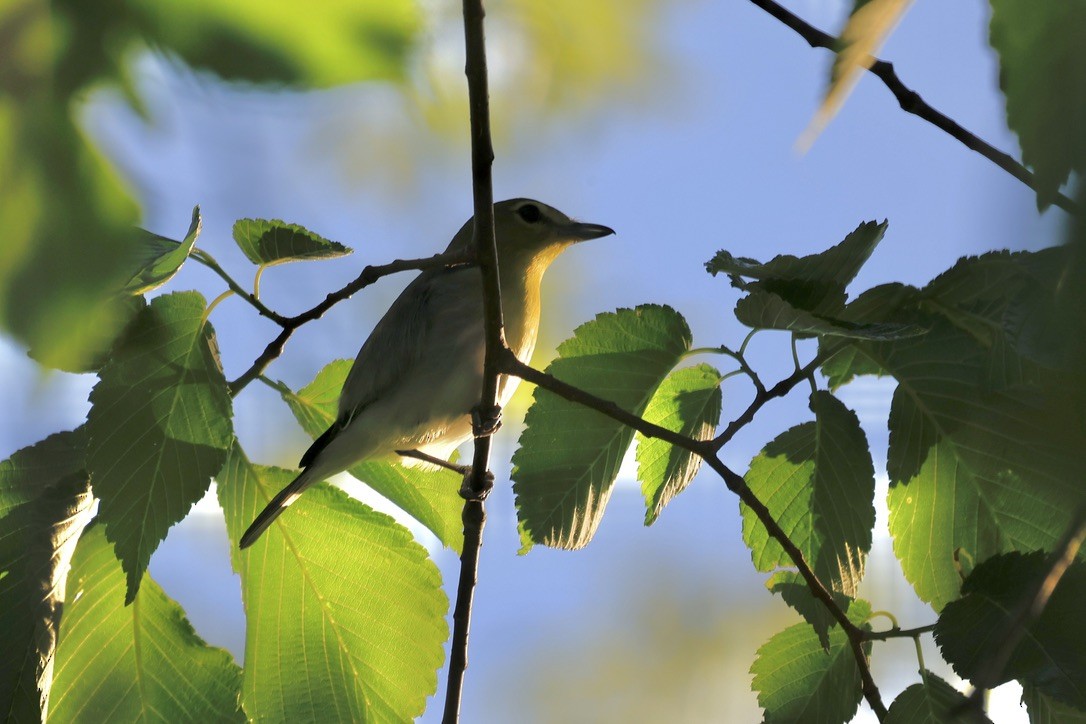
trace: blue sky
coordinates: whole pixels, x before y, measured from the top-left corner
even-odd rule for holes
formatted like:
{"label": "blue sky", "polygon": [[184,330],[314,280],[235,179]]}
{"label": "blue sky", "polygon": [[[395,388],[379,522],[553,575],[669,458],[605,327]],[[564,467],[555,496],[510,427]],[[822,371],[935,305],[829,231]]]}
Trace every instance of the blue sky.
{"label": "blue sky", "polygon": [[[863,78],[842,111],[805,156],[793,147],[818,105],[831,59],[749,3],[688,0],[663,6],[653,32],[666,66],[647,91],[657,102],[620,102],[537,133],[522,132],[497,155],[495,197],[535,196],[581,219],[611,225],[618,235],[578,247],[556,262],[545,283],[547,315],[536,363],[545,362],[556,343],[597,312],[649,302],[670,304],[688,317],[698,346],[739,342],[744,333],[730,311],[736,299],[725,280],[709,277],[701,266],[718,248],[757,258],[816,252],[839,241],[861,221],[890,219],[888,235],[854,284],[857,291],[888,280],[923,283],[959,257],[993,248],[1037,248],[1054,242],[1064,221],[1058,209],[1038,216],[1030,190],[933,127],[903,112],[875,78]],[[428,140],[410,178],[379,166],[390,157],[380,141],[344,132],[353,117],[402,123],[404,110],[388,88],[362,87],[303,97],[237,96],[154,61],[141,65],[141,78],[155,97],[153,126],[109,102],[91,107],[87,124],[131,178],[144,202],[146,227],[179,238],[196,202],[206,218],[200,244],[231,270],[244,268],[228,234],[236,217],[274,217],[296,222],[357,249],[347,260],[271,269],[262,281],[266,302],[288,313],[308,306],[354,276],[363,264],[438,252],[471,212],[468,149]],[[574,666],[588,640],[623,651],[643,636],[647,613],[631,618],[632,600],[655,600],[691,626],[716,626],[728,651],[699,669],[719,676],[659,695],[690,722],[728,714],[742,721],[757,715],[745,672],[759,644],[793,619],[764,589],[741,543],[736,502],[711,475],[704,475],[647,530],[634,485],[621,485],[594,544],[574,554],[540,550],[518,559],[511,492],[501,488],[491,498],[464,711],[466,721],[500,721],[538,693],[517,682],[520,674],[539,676],[553,660]],[[987,4],[918,2],[881,53],[927,101],[998,147],[1017,155],[1015,139],[1005,126],[994,53],[985,45]],[[175,528],[152,562],[152,572],[185,606],[201,635],[239,653],[240,597],[226,557],[226,534],[213,509]],[[9,414],[0,419],[0,454],[5,455],[54,431],[76,426],[86,414],[91,378],[39,373],[14,344],[0,340],[0,366]],[[302,330],[268,374],[300,387],[331,359],[352,355],[408,276],[386,279]],[[255,384],[236,401],[239,436],[254,460],[291,466],[306,440],[276,396]],[[228,377],[237,376],[274,333],[234,299],[214,313]],[[928,623],[935,617],[913,601],[882,539],[869,564],[873,603],[904,615],[903,625]],[[771,407],[724,451],[727,462],[740,470],[770,437],[809,416],[802,394]],[[885,455],[889,384],[865,379],[841,394],[861,415],[879,468]],[[887,698],[910,682],[916,668],[909,649],[892,649],[874,661]],[[792,367],[785,337],[763,334],[751,347],[765,379],[773,380]],[[843,3],[811,0],[788,6],[827,31],[840,25]],[[170,288],[196,288],[213,298],[221,285],[207,270],[188,263]],[[725,418],[745,407],[751,391],[735,380],[725,383]],[[499,480],[505,480],[516,435],[506,432],[498,441],[494,460]],[[598,693],[620,698],[640,685],[635,672],[615,683],[597,682]],[[1024,721],[1012,695],[994,701],[996,722]],[[457,562],[445,551],[436,556],[448,581]],[[765,612],[773,619],[753,637],[749,621]],[[669,575],[666,596],[650,583]],[[361,173],[344,162],[371,164]],[[635,647],[625,655],[652,657]],[[423,720],[437,721],[437,706]]]}

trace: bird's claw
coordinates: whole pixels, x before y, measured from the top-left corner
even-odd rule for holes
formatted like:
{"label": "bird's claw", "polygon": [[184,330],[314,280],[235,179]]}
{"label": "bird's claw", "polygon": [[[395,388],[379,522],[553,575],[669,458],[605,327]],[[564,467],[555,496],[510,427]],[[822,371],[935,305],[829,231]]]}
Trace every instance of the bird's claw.
{"label": "bird's claw", "polygon": [[501,420],[502,414],[502,410],[500,406],[496,405],[484,412],[479,406],[474,407],[471,412],[473,436],[478,437],[489,437],[498,431],[502,424]]}
{"label": "bird's claw", "polygon": [[494,486],[495,478],[494,474],[489,470],[485,471],[480,482],[481,484],[477,490],[474,484],[474,476],[472,467],[468,467],[464,473],[461,487],[459,493],[462,498],[469,501],[484,501],[488,496]]}

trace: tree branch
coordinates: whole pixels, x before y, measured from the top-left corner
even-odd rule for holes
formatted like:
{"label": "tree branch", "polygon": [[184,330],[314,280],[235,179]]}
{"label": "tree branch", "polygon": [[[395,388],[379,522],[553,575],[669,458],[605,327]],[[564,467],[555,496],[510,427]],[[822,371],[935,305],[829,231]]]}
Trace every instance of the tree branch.
{"label": "tree branch", "polygon": [[820,352],[805,366],[795,370],[792,374],[776,383],[772,388],[767,389],[759,383],[756,387],[755,398],[741,415],[728,424],[724,431],[709,443],[710,447],[714,453],[720,450],[742,428],[751,422],[759,410],[767,403],[776,398],[785,396],[800,382],[811,377],[816,369],[839,348],[835,348],[827,352]]}
{"label": "tree branch", "polygon": [[933,631],[937,624],[929,624],[927,625],[908,629],[894,628],[884,631],[874,631],[864,630],[864,639],[871,640],[883,641],[897,638],[913,638]]}
{"label": "tree branch", "polygon": [[[826,608],[846,633],[860,673],[864,696],[881,721],[886,715],[887,711],[871,673],[863,646],[867,632],[852,622],[808,564],[799,548],[794,544],[766,507],[748,486],[743,478],[725,465],[718,457],[716,440],[698,441],[649,422],[625,410],[618,405],[533,368],[517,359],[510,349],[504,348],[501,357],[501,372],[519,377],[570,401],[588,407],[630,427],[648,437],[658,438],[700,456],[724,481],[727,487],[733,492],[754,512],[771,537],[779,543],[788,555],[814,595]],[[821,363],[821,356],[816,358],[804,368],[776,385],[771,391],[782,389],[773,396],[782,395]]]}
{"label": "tree branch", "polygon": [[464,676],[467,666],[467,650],[474,588],[477,581],[479,557],[486,516],[483,502],[493,483],[489,471],[491,434],[496,430],[500,414],[498,406],[498,356],[505,347],[498,261],[495,235],[492,180],[493,149],[491,140],[484,24],[485,13],[482,0],[463,0],[466,63],[465,68],[469,96],[474,218],[473,225],[473,244],[481,273],[484,315],[485,347],[483,382],[479,404],[473,416],[475,439],[471,474],[461,492],[465,499],[462,515],[464,538],[456,601],[453,614],[453,627],[443,724],[454,724],[459,721]]}
{"label": "tree branch", "polygon": [[[891,63],[876,58],[868,71],[880,79],[896,98],[902,110],[917,116],[937,127],[967,147],[983,156],[1036,192],[1035,175],[1008,154],[994,147],[927,103],[917,92],[905,85],[897,75]],[[827,49],[836,53],[842,46],[839,39],[814,27],[773,0],[749,0],[756,6],[760,8],[802,37],[811,47]],[[1071,214],[1078,214],[1078,205],[1064,194],[1057,194],[1053,203]]]}
{"label": "tree branch", "polygon": [[230,396],[235,396],[252,381],[262,374],[269,364],[281,355],[287,342],[296,329],[309,322],[318,319],[334,305],[351,297],[354,293],[388,275],[409,270],[423,270],[439,268],[451,268],[472,263],[472,258],[462,254],[440,254],[430,257],[406,260],[396,260],[387,264],[366,266],[355,279],[337,291],[327,294],[323,301],[311,308],[293,317],[276,316],[282,330],[245,372],[229,384]]}
{"label": "tree branch", "polygon": [[285,323],[286,318],[267,307],[253,294],[243,288],[222,268],[212,256],[205,251],[197,248],[192,251],[190,255],[195,261],[210,269],[226,282],[228,286],[234,293],[252,306],[261,315],[281,326]]}

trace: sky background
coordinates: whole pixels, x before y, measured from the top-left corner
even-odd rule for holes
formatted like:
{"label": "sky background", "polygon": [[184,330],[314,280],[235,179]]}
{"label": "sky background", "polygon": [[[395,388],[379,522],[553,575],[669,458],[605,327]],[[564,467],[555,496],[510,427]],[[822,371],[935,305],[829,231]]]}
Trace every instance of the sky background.
{"label": "sky background", "polygon": [[[706,275],[702,265],[719,249],[757,258],[822,251],[866,220],[890,219],[888,234],[852,287],[856,291],[888,280],[922,284],[962,256],[995,248],[1034,249],[1054,243],[1065,220],[1058,209],[1038,216],[1031,190],[923,121],[906,114],[876,78],[864,78],[836,119],[804,156],[794,148],[824,92],[831,57],[742,0],[648,2],[644,28],[652,69],[634,84],[554,118],[529,119],[506,134],[496,148],[495,198],[536,197],[575,217],[615,227],[617,235],[576,247],[557,261],[545,280],[543,329],[534,364],[544,366],[556,344],[597,313],[649,302],[669,304],[687,316],[697,346],[737,345],[745,333],[731,312],[736,296],[725,280]],[[490,498],[463,711],[464,721],[745,721],[759,718],[747,672],[758,646],[797,617],[766,592],[742,542],[737,501],[712,474],[702,474],[650,529],[643,526],[643,502],[627,466],[595,541],[574,554],[537,548],[520,558],[508,471],[517,430],[512,424],[496,439],[493,462],[499,485]],[[152,113],[143,119],[106,95],[89,105],[85,123],[123,170],[143,204],[147,229],[179,239],[197,202],[205,219],[199,244],[242,280],[251,272],[229,236],[232,222],[241,217],[282,218],[355,248],[345,260],[271,268],[261,282],[265,303],[284,313],[300,312],[354,277],[363,265],[440,251],[472,211],[468,148],[425,126],[394,88],[372,84],[312,94],[271,94],[225,88],[159,59],[146,58],[137,75]],[[917,2],[880,53],[923,98],[987,140],[1017,156],[997,88],[997,62],[986,42],[986,2]],[[151,574],[183,605],[200,635],[242,657],[244,628],[238,579],[230,572],[225,527],[212,498],[171,532],[152,560]],[[84,420],[93,377],[42,373],[9,340],[0,340],[1,386],[9,413],[0,418],[0,457]],[[299,388],[331,359],[350,357],[410,276],[383,279],[299,332],[267,374]],[[253,384],[235,402],[237,432],[251,459],[292,467],[309,442],[275,392]],[[910,627],[935,621],[899,574],[881,516],[862,594]],[[213,313],[228,379],[244,370],[276,331],[234,298]],[[723,451],[726,463],[740,470],[776,433],[810,418],[804,394],[769,407]],[[879,471],[884,470],[891,383],[864,378],[839,393],[861,418]],[[886,701],[917,680],[915,654],[907,641],[877,644],[872,665]],[[493,90],[517,101],[517,48],[499,27],[490,31]],[[756,367],[769,382],[791,371],[786,334],[763,333],[751,344]],[[848,5],[834,0],[796,0],[787,6],[823,30],[838,30]],[[431,29],[431,63],[458,70],[462,66],[459,27]],[[166,289],[199,289],[210,299],[223,289],[212,272],[189,262]],[[1026,721],[1012,686],[992,698],[995,722]],[[736,377],[724,383],[724,420],[745,409],[752,391]],[[447,581],[454,580],[459,562],[421,530]],[[441,691],[421,721],[439,721]],[[937,653],[927,638],[926,661],[936,671]],[[726,357],[703,360],[730,371]],[[875,721],[864,706],[856,721]]]}

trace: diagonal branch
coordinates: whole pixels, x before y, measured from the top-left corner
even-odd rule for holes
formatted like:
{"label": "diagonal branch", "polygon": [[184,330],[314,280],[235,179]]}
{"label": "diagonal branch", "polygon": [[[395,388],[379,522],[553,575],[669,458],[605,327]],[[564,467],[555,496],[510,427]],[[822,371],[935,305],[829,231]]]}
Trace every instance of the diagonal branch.
{"label": "diagonal branch", "polygon": [[[881,721],[887,712],[873,678],[863,646],[867,632],[853,623],[806,561],[803,554],[777,522],[768,509],[747,485],[744,479],[719,459],[715,440],[699,441],[647,421],[625,410],[616,404],[531,367],[517,359],[510,349],[504,348],[501,354],[501,371],[528,381],[572,402],[586,406],[630,427],[648,437],[658,438],[699,456],[722,478],[729,489],[754,512],[771,537],[779,543],[791,559],[813,594],[826,608],[846,633],[860,673],[864,696]],[[821,361],[817,358],[809,366],[811,371]],[[803,379],[805,375],[792,382],[792,386]]]}
{"label": "diagonal branch", "polygon": [[309,322],[318,319],[334,305],[349,298],[355,293],[384,277],[402,271],[457,267],[472,263],[472,259],[462,254],[440,254],[430,257],[406,260],[396,260],[387,264],[366,266],[355,279],[337,291],[329,293],[319,304],[293,317],[283,317],[279,315],[272,319],[283,328],[277,336],[254,361],[249,369],[229,384],[230,396],[235,396],[246,386],[261,375],[270,363],[282,354],[286,344],[296,329]]}
{"label": "diagonal branch", "polygon": [[[880,79],[896,98],[902,110],[926,120],[970,149],[980,154],[1036,192],[1034,174],[1011,156],[988,143],[927,103],[916,91],[905,85],[897,75],[892,64],[876,58],[868,71]],[[749,0],[755,5],[800,35],[811,47],[827,49],[836,53],[841,47],[840,40],[811,25],[773,0]],[[1078,205],[1065,195],[1058,193],[1053,203],[1071,214],[1078,214]]]}

